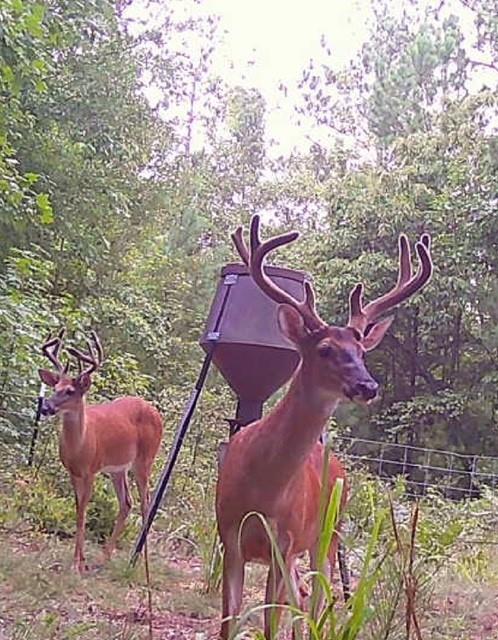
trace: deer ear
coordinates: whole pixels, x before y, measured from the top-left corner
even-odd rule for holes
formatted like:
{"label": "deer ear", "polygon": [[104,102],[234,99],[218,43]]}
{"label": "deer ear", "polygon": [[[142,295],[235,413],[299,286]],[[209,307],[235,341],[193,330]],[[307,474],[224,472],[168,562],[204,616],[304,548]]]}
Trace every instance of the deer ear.
{"label": "deer ear", "polygon": [[365,351],[370,351],[376,348],[380,343],[383,339],[387,331],[391,325],[394,319],[394,316],[389,316],[383,320],[373,325],[362,342]]}
{"label": "deer ear", "polygon": [[77,379],[77,383],[78,387],[82,393],[86,393],[89,389],[91,385],[91,378],[89,374],[87,373],[83,373],[79,375]]}
{"label": "deer ear", "polygon": [[58,382],[59,382],[60,378],[60,374],[44,369],[39,369],[39,376],[43,383],[50,387],[55,387]]}
{"label": "deer ear", "polygon": [[308,334],[304,322],[302,315],[298,311],[288,304],[281,304],[278,309],[278,324],[281,332],[293,343],[298,344],[305,339]]}

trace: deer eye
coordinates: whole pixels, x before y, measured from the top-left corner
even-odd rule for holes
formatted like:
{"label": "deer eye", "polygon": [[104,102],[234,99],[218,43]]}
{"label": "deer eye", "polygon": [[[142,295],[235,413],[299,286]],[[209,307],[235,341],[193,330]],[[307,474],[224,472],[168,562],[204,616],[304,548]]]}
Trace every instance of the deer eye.
{"label": "deer eye", "polygon": [[65,394],[69,396],[74,394],[75,392],[76,391],[72,388],[66,388],[65,393]]}
{"label": "deer eye", "polygon": [[318,351],[320,357],[323,358],[329,358],[333,356],[334,351],[332,347],[328,345],[323,345],[325,346],[320,347]]}
{"label": "deer eye", "polygon": [[352,363],[354,359],[352,355],[346,351],[342,351],[340,355],[340,361],[345,364],[348,364]]}

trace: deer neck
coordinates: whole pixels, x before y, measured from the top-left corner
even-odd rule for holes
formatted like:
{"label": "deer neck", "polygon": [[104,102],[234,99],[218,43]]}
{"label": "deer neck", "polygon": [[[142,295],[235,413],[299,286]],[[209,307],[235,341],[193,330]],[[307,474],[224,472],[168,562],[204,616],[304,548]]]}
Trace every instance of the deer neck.
{"label": "deer neck", "polygon": [[87,435],[86,412],[86,404],[84,399],[82,399],[81,404],[75,409],[63,413],[62,420],[62,433],[61,435],[63,447],[67,450],[76,451],[82,447],[85,441]]}
{"label": "deer neck", "polygon": [[304,463],[323,431],[329,418],[334,412],[340,400],[339,396],[335,397],[315,385],[304,364],[301,364],[292,381],[287,393],[270,414],[264,418],[264,438],[265,450],[263,458],[266,462],[265,468],[274,478],[275,486],[284,484],[294,475],[297,468]]}

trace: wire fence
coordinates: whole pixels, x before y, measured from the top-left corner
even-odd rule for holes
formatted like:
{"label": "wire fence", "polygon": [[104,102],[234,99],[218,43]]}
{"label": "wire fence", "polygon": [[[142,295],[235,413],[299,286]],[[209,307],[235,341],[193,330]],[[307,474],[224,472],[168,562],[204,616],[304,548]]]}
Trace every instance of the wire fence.
{"label": "wire fence", "polygon": [[[333,441],[334,450],[346,463],[349,468],[365,470],[389,483],[394,483],[399,476],[404,479],[407,495],[411,497],[420,497],[426,495],[431,490],[436,490],[447,499],[456,500],[467,498],[477,498],[481,495],[483,487],[498,488],[498,456],[483,456],[439,449],[419,447],[406,444],[341,435],[335,435]],[[0,433],[5,429],[6,423],[11,422],[24,427],[21,438],[32,437],[37,428],[35,422],[37,395],[10,392],[4,395],[0,408]],[[5,401],[8,397],[13,396],[25,398],[26,404],[20,411],[11,410]]]}
{"label": "wire fence", "polygon": [[366,470],[387,482],[394,482],[396,478],[403,477],[407,495],[411,497],[420,497],[426,495],[429,490],[438,490],[446,499],[459,500],[466,498],[477,498],[481,495],[483,486],[496,488],[498,484],[498,457],[472,455],[451,451],[419,447],[403,444],[344,436],[337,436],[334,440],[336,450],[344,459],[350,468]]}

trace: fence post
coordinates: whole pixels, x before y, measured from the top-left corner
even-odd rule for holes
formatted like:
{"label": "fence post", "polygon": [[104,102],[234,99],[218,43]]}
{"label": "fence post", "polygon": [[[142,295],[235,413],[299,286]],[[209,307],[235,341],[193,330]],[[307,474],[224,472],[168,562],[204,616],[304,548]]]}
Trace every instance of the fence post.
{"label": "fence post", "polygon": [[427,487],[429,484],[428,479],[429,481],[429,472],[431,457],[431,451],[426,449],[425,453],[423,465],[424,471],[422,490],[422,496],[426,496]]}
{"label": "fence post", "polygon": [[379,455],[379,462],[378,471],[378,475],[381,479],[383,477],[382,472],[383,463],[384,455],[384,450],[385,446],[386,445],[382,444]]}
{"label": "fence post", "polygon": [[470,499],[473,495],[474,489],[473,491],[474,481],[477,466],[478,458],[475,454],[472,458],[472,460],[469,478],[469,483],[468,496]]}

